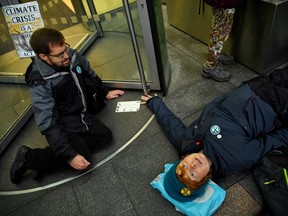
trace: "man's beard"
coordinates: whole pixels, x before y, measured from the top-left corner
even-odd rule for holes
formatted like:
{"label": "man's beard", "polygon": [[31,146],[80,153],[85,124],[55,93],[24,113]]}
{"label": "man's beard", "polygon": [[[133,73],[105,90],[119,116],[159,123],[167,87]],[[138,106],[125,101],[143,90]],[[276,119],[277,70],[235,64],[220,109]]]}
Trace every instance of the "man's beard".
{"label": "man's beard", "polygon": [[64,61],[62,61],[61,64],[57,64],[53,62],[51,62],[53,67],[58,69],[65,68],[69,67],[70,64],[70,60],[69,63],[69,64],[65,65],[64,66],[64,62],[66,62],[66,60]]}

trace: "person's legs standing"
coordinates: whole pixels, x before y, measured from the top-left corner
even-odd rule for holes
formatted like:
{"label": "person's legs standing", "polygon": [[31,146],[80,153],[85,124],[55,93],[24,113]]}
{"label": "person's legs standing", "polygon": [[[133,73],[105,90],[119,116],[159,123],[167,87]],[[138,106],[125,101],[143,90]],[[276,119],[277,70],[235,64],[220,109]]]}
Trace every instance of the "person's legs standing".
{"label": "person's legs standing", "polygon": [[218,64],[218,59],[225,64],[232,63],[233,59],[223,55],[222,52],[225,43],[229,36],[233,24],[235,9],[233,8],[231,9],[213,8],[213,20],[210,32],[210,38],[208,46],[208,54],[206,62],[204,65],[203,72],[202,74],[206,77],[209,77],[217,81],[228,81],[231,77],[229,73],[221,70]]}
{"label": "person's legs standing", "polygon": [[234,17],[235,9],[229,9],[213,8],[213,15],[214,13],[212,28],[211,26],[210,39],[208,46],[208,55],[206,65],[210,68],[214,68],[217,66],[219,57],[221,56],[223,48],[225,43],[228,38],[232,28]]}

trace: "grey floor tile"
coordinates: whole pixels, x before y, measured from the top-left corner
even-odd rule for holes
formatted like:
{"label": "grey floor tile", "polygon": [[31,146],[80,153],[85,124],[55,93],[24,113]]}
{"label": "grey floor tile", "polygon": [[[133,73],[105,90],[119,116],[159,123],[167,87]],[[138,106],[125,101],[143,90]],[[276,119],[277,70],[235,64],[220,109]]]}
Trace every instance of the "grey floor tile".
{"label": "grey floor tile", "polygon": [[13,216],[29,216],[33,215],[46,216],[57,216],[62,215],[77,216],[81,215],[81,210],[78,205],[78,202],[74,195],[73,189],[70,183],[63,186],[50,191],[50,192],[45,194],[45,196],[41,196],[27,203],[26,205],[20,206],[14,211],[6,215]]}
{"label": "grey floor tile", "polygon": [[263,204],[263,199],[259,190],[255,182],[251,173],[250,172],[247,176],[239,181],[239,183],[251,196],[255,201],[261,205]]}
{"label": "grey floor tile", "polygon": [[43,192],[35,193],[31,193],[19,195],[0,196],[0,203],[1,201],[0,210],[0,215],[5,215],[16,214],[20,215],[21,208],[36,200],[46,195],[48,191],[41,191]]}
{"label": "grey floor tile", "polygon": [[224,202],[217,212],[213,215],[218,216],[224,216],[222,215],[229,216],[236,216],[234,215],[240,216],[257,215],[257,214],[260,210],[260,206],[250,195],[241,185],[237,183],[227,190],[226,198]]}
{"label": "grey floor tile", "polygon": [[108,163],[104,166],[99,168],[93,172],[73,182],[75,195],[79,203],[79,206],[83,215],[121,215],[125,216],[128,215],[137,215],[130,197],[127,193],[122,180],[118,173],[118,162],[115,168],[112,163]]}

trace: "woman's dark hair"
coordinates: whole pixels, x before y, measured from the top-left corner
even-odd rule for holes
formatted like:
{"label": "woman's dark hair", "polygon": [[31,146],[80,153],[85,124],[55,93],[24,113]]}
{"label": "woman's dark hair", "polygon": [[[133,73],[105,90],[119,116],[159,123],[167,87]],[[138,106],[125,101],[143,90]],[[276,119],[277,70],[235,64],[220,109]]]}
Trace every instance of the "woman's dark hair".
{"label": "woman's dark hair", "polygon": [[34,51],[37,55],[42,54],[49,54],[50,52],[49,46],[52,45],[52,46],[56,44],[61,46],[65,43],[65,39],[62,33],[54,29],[48,28],[40,28],[33,32],[33,33],[30,38],[30,45]]}

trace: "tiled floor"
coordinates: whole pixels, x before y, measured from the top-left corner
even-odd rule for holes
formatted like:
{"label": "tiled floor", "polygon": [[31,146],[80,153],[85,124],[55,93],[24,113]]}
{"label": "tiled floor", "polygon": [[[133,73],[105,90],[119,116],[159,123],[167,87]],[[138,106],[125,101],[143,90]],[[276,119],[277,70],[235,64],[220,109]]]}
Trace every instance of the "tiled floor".
{"label": "tiled floor", "polygon": [[[121,215],[125,216],[134,215],[182,215],[152,187],[150,183],[163,169],[164,164],[174,162],[177,158],[177,152],[169,143],[155,119],[145,105],[141,105],[140,111],[136,113],[114,113],[117,101],[138,100],[143,92],[135,90],[126,90],[126,94],[122,97],[108,103],[106,109],[101,112],[99,117],[114,131],[114,141],[111,145],[99,152],[95,153],[92,159],[92,169],[83,173],[68,169],[59,169],[52,173],[47,174],[41,181],[33,181],[32,173],[28,173],[19,185],[13,185],[9,179],[9,170],[19,145],[27,145],[31,147],[41,147],[46,145],[46,141],[37,129],[34,119],[30,119],[23,129],[15,138],[0,159],[1,178],[0,183],[0,215],[19,216],[31,215],[44,216],[62,216]],[[197,117],[205,105],[212,99],[236,87],[244,81],[258,75],[239,63],[227,68],[232,74],[232,78],[229,82],[219,83],[202,77],[200,73],[206,52],[206,45],[169,25],[166,16],[166,7],[163,6],[167,42],[170,62],[172,71],[169,89],[165,102],[172,111],[187,124]],[[260,209],[262,200],[249,171],[229,176],[217,183],[227,191],[226,199],[215,215],[233,215],[242,216],[256,215]]]}

